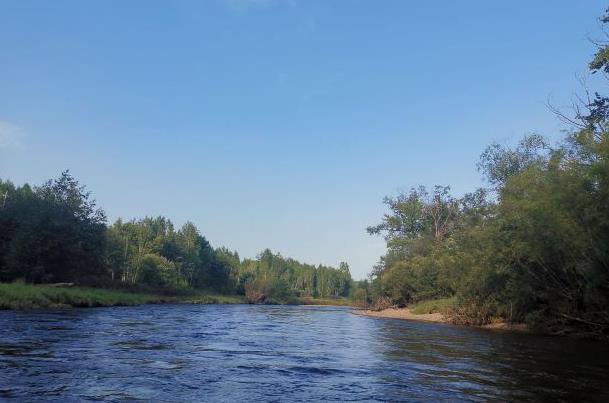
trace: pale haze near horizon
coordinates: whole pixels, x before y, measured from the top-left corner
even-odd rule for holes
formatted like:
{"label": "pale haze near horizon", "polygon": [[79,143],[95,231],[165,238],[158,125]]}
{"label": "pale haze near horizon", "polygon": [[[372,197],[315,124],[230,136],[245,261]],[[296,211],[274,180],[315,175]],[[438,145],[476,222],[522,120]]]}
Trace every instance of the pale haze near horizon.
{"label": "pale haze near horizon", "polygon": [[522,1],[502,4],[482,1],[454,2],[293,1],[123,2],[51,2],[0,1],[0,178],[37,185],[67,169],[88,188],[112,220],[164,215],[179,225],[190,219],[213,245],[237,250],[242,257],[253,257],[265,248],[308,263],[334,265],[347,260],[356,279],[365,278],[384,250],[384,240],[366,235],[366,226],[378,223],[385,210],[381,198],[418,185],[450,185],[457,196],[485,185],[475,165],[484,147],[495,140],[511,143],[531,131],[558,139],[564,126],[547,109],[548,101],[564,107],[579,88],[576,76],[585,75],[594,47],[587,38],[600,36],[596,20],[607,6],[601,2],[556,1],[551,5]]}

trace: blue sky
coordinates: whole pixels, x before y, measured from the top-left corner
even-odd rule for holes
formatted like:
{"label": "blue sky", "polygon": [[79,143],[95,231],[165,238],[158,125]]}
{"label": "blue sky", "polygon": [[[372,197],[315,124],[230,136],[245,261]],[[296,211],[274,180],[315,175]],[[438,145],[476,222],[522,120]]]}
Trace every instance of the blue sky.
{"label": "blue sky", "polygon": [[483,148],[493,140],[511,142],[532,131],[557,139],[562,127],[545,107],[549,98],[558,106],[567,105],[594,50],[587,37],[600,37],[597,19],[608,5],[598,1],[511,2],[471,1],[212,0],[204,1],[0,1],[0,177],[37,184],[68,169],[90,189],[111,220],[164,214],[179,225],[191,219],[214,246],[226,246],[252,258],[265,247],[307,262],[337,265],[340,260],[348,261],[356,278],[364,278],[384,250],[383,240],[366,235],[365,227],[378,222],[384,211],[382,197],[418,185],[450,184],[457,196],[484,184],[474,165]]}

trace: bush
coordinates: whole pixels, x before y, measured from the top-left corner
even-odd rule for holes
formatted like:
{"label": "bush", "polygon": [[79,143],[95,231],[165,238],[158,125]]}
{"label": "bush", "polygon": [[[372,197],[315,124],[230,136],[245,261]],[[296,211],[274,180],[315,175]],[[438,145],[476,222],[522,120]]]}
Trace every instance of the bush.
{"label": "bush", "polygon": [[153,254],[147,254],[139,261],[138,282],[155,289],[174,292],[186,289],[187,285],[178,272],[174,263],[161,256]]}
{"label": "bush", "polygon": [[440,313],[445,314],[450,311],[453,307],[456,300],[453,296],[449,298],[444,298],[422,301],[417,303],[410,307],[410,311],[415,314],[423,314]]}
{"label": "bush", "polygon": [[295,293],[284,280],[276,278],[259,278],[249,282],[245,287],[246,300],[250,303],[255,304],[298,304],[298,299]]}

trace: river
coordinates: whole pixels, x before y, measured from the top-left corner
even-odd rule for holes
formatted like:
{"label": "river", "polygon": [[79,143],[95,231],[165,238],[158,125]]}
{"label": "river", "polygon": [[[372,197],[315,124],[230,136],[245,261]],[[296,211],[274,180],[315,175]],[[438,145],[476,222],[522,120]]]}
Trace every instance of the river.
{"label": "river", "polygon": [[330,401],[491,400],[609,400],[609,347],[603,343],[418,322],[373,318],[351,314],[348,308],[327,307],[228,305],[142,305],[144,306],[21,312],[0,311],[0,400],[14,398],[19,401],[80,401],[141,399],[148,401]]}

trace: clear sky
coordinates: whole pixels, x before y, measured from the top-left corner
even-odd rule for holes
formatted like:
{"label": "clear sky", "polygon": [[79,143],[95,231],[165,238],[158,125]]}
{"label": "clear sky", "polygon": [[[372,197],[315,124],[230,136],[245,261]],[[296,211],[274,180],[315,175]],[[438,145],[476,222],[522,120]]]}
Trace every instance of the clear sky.
{"label": "clear sky", "polygon": [[381,198],[416,185],[450,184],[457,196],[484,184],[474,165],[482,149],[493,140],[511,142],[532,130],[558,139],[561,126],[546,108],[548,98],[561,107],[578,88],[576,74],[583,74],[594,49],[586,37],[599,37],[598,18],[608,5],[599,1],[359,1],[355,0],[61,1],[0,0],[0,178],[37,184],[68,169],[90,189],[111,220],[164,214],[179,225],[191,219],[214,246],[225,246],[251,258],[266,247],[302,261],[335,265],[342,260],[348,261],[356,278],[364,278],[384,250],[384,242],[366,235],[365,227],[378,222],[384,211]]}

